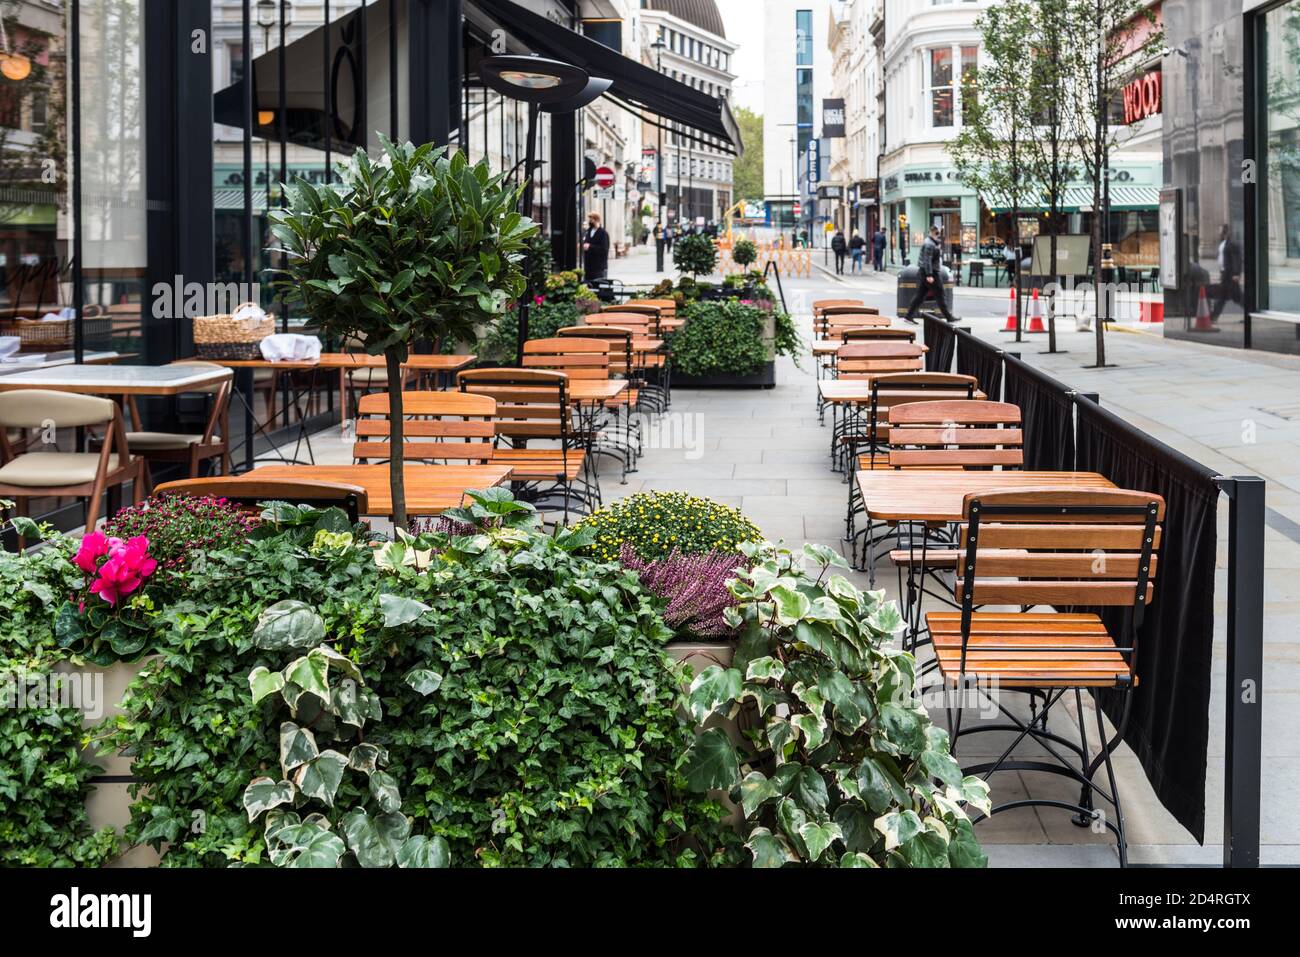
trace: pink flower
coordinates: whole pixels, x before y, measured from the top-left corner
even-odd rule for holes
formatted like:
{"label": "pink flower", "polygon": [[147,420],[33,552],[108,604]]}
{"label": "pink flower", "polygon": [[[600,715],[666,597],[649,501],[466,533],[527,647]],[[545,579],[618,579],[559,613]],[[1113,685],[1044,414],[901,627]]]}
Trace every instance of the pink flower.
{"label": "pink flower", "polygon": [[97,569],[98,559],[108,554],[110,550],[110,541],[101,531],[95,531],[83,537],[78,551],[74,557],[73,562],[81,570],[89,575],[93,575]]}
{"label": "pink flower", "polygon": [[534,295],[534,305],[542,305],[545,301],[545,297],[541,295]]}
{"label": "pink flower", "polygon": [[158,562],[148,556],[148,538],[138,535],[125,543],[116,538],[107,539],[108,559],[98,567],[98,576],[88,589],[92,594],[96,594],[110,605],[116,605],[119,600],[135,592],[156,569]]}

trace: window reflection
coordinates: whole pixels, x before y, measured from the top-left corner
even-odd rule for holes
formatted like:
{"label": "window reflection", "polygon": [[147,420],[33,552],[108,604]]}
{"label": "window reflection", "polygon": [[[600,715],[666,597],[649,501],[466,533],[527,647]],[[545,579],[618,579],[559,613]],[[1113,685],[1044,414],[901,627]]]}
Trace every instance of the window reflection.
{"label": "window reflection", "polygon": [[1300,312],[1300,0],[1292,1],[1267,12],[1263,18],[1264,41],[1262,45],[1266,64],[1263,130],[1267,179],[1261,204],[1266,233],[1263,268],[1265,276],[1261,291],[1261,306],[1276,311]]}

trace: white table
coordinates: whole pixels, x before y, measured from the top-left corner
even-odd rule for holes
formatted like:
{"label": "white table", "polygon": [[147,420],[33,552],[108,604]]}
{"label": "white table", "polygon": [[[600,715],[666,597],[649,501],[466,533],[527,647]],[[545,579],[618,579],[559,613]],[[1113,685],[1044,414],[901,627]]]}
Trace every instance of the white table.
{"label": "white table", "polygon": [[230,369],[208,369],[185,365],[153,366],[127,366],[71,364],[45,367],[0,376],[0,391],[16,391],[26,389],[44,389],[85,394],[124,396],[144,395],[169,396],[209,389],[233,377]]}

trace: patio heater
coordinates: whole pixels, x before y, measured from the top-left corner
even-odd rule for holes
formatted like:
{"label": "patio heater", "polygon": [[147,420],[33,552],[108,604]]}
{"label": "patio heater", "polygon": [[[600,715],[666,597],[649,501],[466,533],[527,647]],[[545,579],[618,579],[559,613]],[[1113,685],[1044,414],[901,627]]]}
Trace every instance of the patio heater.
{"label": "patio heater", "polygon": [[[528,104],[528,126],[525,165],[526,182],[521,203],[521,215],[531,218],[534,207],[535,186],[533,177],[540,113],[544,111],[552,114],[576,112],[595,100],[613,84],[611,80],[592,77],[584,70],[574,65],[534,55],[504,55],[484,58],[479,67],[480,79],[486,87],[505,96]],[[522,367],[524,346],[528,338],[528,323],[533,291],[531,279],[531,251],[525,258],[524,266],[527,283],[519,304],[518,334],[516,364]]]}

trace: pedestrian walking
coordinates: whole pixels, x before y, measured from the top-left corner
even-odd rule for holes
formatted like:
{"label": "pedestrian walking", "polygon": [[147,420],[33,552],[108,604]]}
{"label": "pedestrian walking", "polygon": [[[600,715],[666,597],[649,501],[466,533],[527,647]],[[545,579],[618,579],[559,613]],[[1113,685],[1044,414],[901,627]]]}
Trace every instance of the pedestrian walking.
{"label": "pedestrian walking", "polygon": [[1239,278],[1242,273],[1242,253],[1240,245],[1231,237],[1231,227],[1223,223],[1217,257],[1220,274],[1217,295],[1211,314],[1212,319],[1218,320],[1229,298],[1240,306],[1243,302],[1243,293]]}
{"label": "pedestrian walking", "polygon": [[883,266],[884,254],[887,240],[884,230],[878,227],[872,239],[873,261],[874,271],[878,272],[883,271]]}
{"label": "pedestrian walking", "polygon": [[585,270],[584,281],[589,285],[600,279],[606,278],[608,270],[608,255],[610,242],[608,234],[601,224],[601,215],[594,211],[588,214],[588,226],[583,245]]}
{"label": "pedestrian walking", "polygon": [[921,248],[918,258],[918,265],[920,272],[917,278],[917,288],[905,318],[909,323],[916,323],[915,314],[926,299],[932,296],[937,300],[938,309],[950,324],[958,321],[949,310],[946,303],[946,293],[942,279],[942,258],[939,227],[932,227]]}
{"label": "pedestrian walking", "polygon": [[855,229],[849,243],[851,255],[851,271],[856,274],[862,272],[863,260],[866,248],[866,242],[859,230]]}
{"label": "pedestrian walking", "polygon": [[836,275],[843,275],[845,261],[848,245],[842,230],[837,228],[836,232],[831,241],[831,248],[835,255],[836,267]]}

